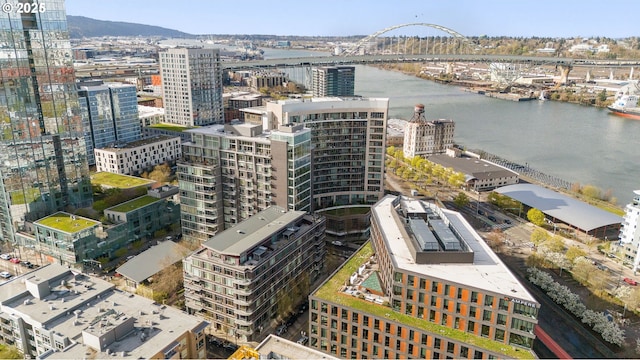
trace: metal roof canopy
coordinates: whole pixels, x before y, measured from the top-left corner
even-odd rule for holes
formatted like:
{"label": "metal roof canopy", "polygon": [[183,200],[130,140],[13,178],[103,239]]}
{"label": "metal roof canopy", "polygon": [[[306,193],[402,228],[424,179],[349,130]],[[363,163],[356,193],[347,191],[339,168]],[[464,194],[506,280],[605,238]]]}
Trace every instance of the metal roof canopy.
{"label": "metal roof canopy", "polygon": [[501,187],[495,190],[496,192],[510,197],[530,207],[538,209],[545,214],[584,231],[589,232],[595,229],[611,225],[621,224],[624,218],[603,210],[555,191],[533,184],[517,184]]}
{"label": "metal roof canopy", "polygon": [[159,272],[166,267],[174,264],[183,259],[190,251],[186,248],[169,240],[161,242],[129,260],[124,264],[116,269],[116,272],[129,279],[137,283],[140,283]]}

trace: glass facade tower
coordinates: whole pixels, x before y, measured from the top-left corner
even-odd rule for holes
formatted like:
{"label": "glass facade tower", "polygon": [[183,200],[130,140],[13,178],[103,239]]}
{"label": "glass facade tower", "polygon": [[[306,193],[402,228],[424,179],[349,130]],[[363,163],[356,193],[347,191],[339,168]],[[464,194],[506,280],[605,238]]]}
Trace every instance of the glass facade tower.
{"label": "glass facade tower", "polygon": [[75,75],[63,0],[33,1],[31,7],[37,6],[39,12],[19,15],[16,11],[24,1],[8,0],[3,8],[12,10],[0,12],[0,123],[2,127],[0,135],[0,237],[5,241],[15,241],[15,233],[23,229],[24,223],[36,220],[59,210],[70,210],[91,205],[91,189],[83,129],[83,123],[76,90]]}

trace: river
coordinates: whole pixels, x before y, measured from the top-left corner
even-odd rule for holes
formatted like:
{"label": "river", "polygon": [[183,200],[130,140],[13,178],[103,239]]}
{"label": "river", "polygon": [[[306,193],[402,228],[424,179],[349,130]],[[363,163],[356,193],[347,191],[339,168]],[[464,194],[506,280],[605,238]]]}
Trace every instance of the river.
{"label": "river", "polygon": [[[534,101],[516,102],[492,98],[464,91],[459,87],[435,83],[398,72],[382,70],[372,67],[357,65],[355,93],[365,97],[384,97],[390,99],[389,118],[408,119],[412,117],[414,105],[420,103],[425,104],[425,115],[428,120],[441,119],[451,119],[456,122],[455,142],[470,148],[481,149],[520,164],[524,164],[548,174],[575,183],[595,185],[604,191],[611,190],[621,206],[630,202],[636,189],[640,189],[640,165],[637,152],[640,147],[640,121],[627,119],[613,115],[604,109],[552,101]],[[265,49],[265,58],[327,55],[322,53],[300,50],[290,53],[286,50],[274,49]]]}

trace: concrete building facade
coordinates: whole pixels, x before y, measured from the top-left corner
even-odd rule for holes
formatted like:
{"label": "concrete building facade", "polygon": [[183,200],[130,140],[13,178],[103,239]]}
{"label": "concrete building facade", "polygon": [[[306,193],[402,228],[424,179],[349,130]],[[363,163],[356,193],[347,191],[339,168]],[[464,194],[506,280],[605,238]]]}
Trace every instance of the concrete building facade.
{"label": "concrete building facade", "polygon": [[314,97],[322,97],[345,96],[351,97],[354,96],[355,82],[355,66],[326,66],[312,68],[312,92]]}
{"label": "concrete building facade", "polygon": [[426,157],[432,155],[444,153],[454,145],[454,138],[455,124],[453,120],[439,120],[427,121],[424,115],[424,105],[420,104],[415,107],[413,118],[406,124],[404,135],[403,148],[404,157],[410,159],[416,156]]}
{"label": "concrete building facade", "polygon": [[359,204],[373,204],[383,197],[384,191],[383,182],[386,128],[389,100],[385,98],[378,99],[356,98],[314,98],[271,101],[266,103],[262,118],[265,127],[272,128],[282,124],[303,124],[311,130],[312,160],[312,210],[335,206]]}
{"label": "concrete building facade", "polygon": [[119,145],[94,150],[96,158],[96,167],[98,172],[102,171],[127,175],[137,175],[155,166],[166,162],[171,163],[175,162],[181,155],[182,151],[180,137],[172,137],[160,135],[155,137],[132,142],[123,145]]}
{"label": "concrete building facade", "polygon": [[263,131],[262,126],[249,123],[218,125],[190,130],[192,141],[183,145],[183,157],[177,168],[181,199],[182,226],[184,238],[195,241],[203,242],[219,231],[235,225],[272,205],[276,205],[286,209],[309,211],[311,198],[310,174],[311,170],[311,131],[301,125],[293,126],[282,126],[273,131]]}
{"label": "concrete building facade", "polygon": [[28,358],[55,359],[107,358],[132,359],[206,358],[205,330],[209,323],[174,308],[160,305],[148,299],[115,289],[115,285],[104,280],[73,271],[57,264],[50,264],[0,284],[0,342],[15,346]]}
{"label": "concrete building facade", "polygon": [[372,207],[371,241],[367,243],[310,296],[310,346],[335,356],[351,358],[458,358],[477,359],[534,357],[531,348],[535,337],[533,333],[540,305],[459,213],[439,208],[432,204],[402,197],[387,196]]}
{"label": "concrete building facade", "polygon": [[325,255],[324,218],[275,206],[271,206],[237,225],[212,237],[183,261],[185,276],[185,305],[189,313],[205,316],[216,330],[223,332],[241,342],[260,341],[266,337],[279,319],[283,319],[301,303],[306,301],[311,285],[320,275]]}
{"label": "concrete building facade", "polygon": [[186,126],[199,126],[224,123],[222,90],[223,86],[219,49],[175,48],[160,52],[159,55],[162,80],[163,100],[166,122]]}
{"label": "concrete building facade", "polygon": [[635,190],[633,200],[626,205],[624,219],[620,233],[620,239],[619,241],[624,253],[625,260],[633,262],[633,270],[637,271],[640,266],[640,257],[638,254],[638,249],[640,245],[640,190]]}

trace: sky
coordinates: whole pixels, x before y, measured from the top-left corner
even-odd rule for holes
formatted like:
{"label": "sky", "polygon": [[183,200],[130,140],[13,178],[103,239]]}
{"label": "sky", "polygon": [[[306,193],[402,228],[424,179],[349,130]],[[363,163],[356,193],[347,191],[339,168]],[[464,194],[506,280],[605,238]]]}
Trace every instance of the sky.
{"label": "sky", "polygon": [[[159,26],[192,34],[243,34],[325,36],[368,35],[391,26],[412,23],[423,23],[440,25],[467,36],[562,37],[597,37],[622,38],[640,35],[640,0],[386,0],[295,0],[236,0],[66,0],[67,14],[88,17],[101,20],[120,21]],[[438,35],[431,32],[420,34],[420,27],[406,27],[404,35]]]}

